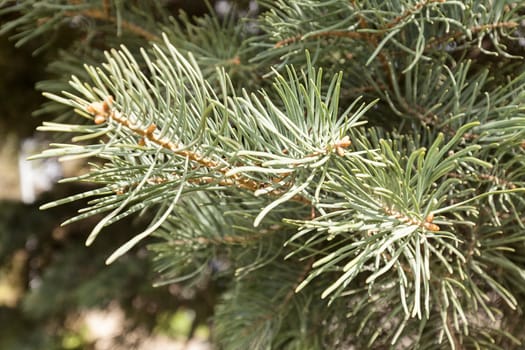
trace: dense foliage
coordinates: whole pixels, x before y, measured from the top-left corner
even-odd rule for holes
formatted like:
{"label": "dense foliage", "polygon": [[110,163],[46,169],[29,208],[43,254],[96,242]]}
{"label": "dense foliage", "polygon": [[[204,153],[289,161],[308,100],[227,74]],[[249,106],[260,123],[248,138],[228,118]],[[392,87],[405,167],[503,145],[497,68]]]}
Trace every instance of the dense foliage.
{"label": "dense foliage", "polygon": [[3,11],[18,14],[1,31],[13,31],[19,45],[73,27],[81,34],[51,67],[62,77],[39,85],[51,101],[42,109],[57,117],[38,129],[57,133],[59,141],[36,157],[87,158],[92,164],[86,173],[66,181],[95,183],[97,187],[42,205],[46,209],[84,199],[89,201],[66,224],[78,225],[79,220],[98,217],[86,243],[107,239],[115,222],[140,215],[149,223],[107,257],[110,264],[138,245],[147,245],[159,276],[157,285],[198,282],[209,277],[222,280],[228,286],[215,306],[212,336],[218,346],[227,349],[281,349],[386,348],[421,349],[520,348],[525,341],[521,328],[525,298],[525,199],[525,135],[524,6],[520,1],[488,0],[404,0],[400,1],[296,0],[259,1],[237,6],[222,1],[207,16],[192,18],[184,13],[170,18],[170,1],[7,1]]}

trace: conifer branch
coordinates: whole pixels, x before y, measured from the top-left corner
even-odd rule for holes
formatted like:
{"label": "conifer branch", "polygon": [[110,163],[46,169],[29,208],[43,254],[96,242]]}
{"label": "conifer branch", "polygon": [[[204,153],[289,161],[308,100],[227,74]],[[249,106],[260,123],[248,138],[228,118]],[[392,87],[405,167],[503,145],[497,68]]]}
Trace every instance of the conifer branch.
{"label": "conifer branch", "polygon": [[[466,34],[464,30],[459,30],[452,33],[447,34],[441,37],[435,38],[430,39],[425,47],[425,51],[429,51],[438,47],[443,44],[447,43],[451,41],[456,41],[465,36]],[[472,34],[476,34],[481,32],[494,30],[496,29],[505,28],[510,29],[519,27],[519,23],[515,21],[508,21],[506,22],[492,23],[481,25],[473,26],[467,30]]]}
{"label": "conifer branch", "polygon": [[[100,187],[43,205],[44,209],[87,198],[87,205],[64,224],[104,213],[88,239],[90,244],[102,228],[138,213],[154,214],[145,231],[133,237],[110,257],[110,262],[151,234],[158,239],[149,247],[163,284],[205,280],[220,275],[228,284],[217,306],[213,332],[224,349],[426,348],[521,348],[525,338],[505,320],[521,319],[525,292],[524,177],[525,71],[514,58],[523,56],[522,2],[481,0],[461,1],[431,0],[370,1],[344,0],[261,0],[260,16],[241,22],[242,12],[191,18],[183,14],[171,22],[167,1],[120,3],[107,0],[36,1],[25,0],[21,9],[10,5],[7,13],[22,12],[24,17],[2,26],[2,31],[15,30],[20,43],[65,26],[87,18],[85,30],[109,47],[124,39],[121,49],[107,52],[104,64],[93,58],[84,72],[61,67],[77,65],[79,58],[72,55],[58,70],[75,73],[70,87],[56,86],[46,96],[84,117],[79,123],[45,123],[41,130],[73,134],[72,140],[54,144],[36,157],[96,157],[88,173],[66,181],[89,181]],[[118,24],[128,35],[115,39],[108,24]],[[360,102],[360,95],[381,101],[377,105]],[[501,57],[473,57],[472,49]],[[151,48],[136,50],[145,40],[157,42]]]}
{"label": "conifer branch", "polygon": [[[147,128],[143,128],[137,125],[133,125],[123,114],[113,108],[114,101],[111,95],[102,101],[89,104],[85,111],[93,115],[94,124],[102,124],[109,120],[112,120],[125,127],[141,137],[138,141],[139,145],[144,145],[145,139],[181,157],[186,158],[212,171],[217,171],[228,178],[222,179],[216,179],[212,177],[202,177],[195,179],[190,179],[189,183],[216,183],[226,186],[232,186],[248,190],[254,192],[261,190],[265,185],[254,180],[244,177],[238,172],[232,173],[232,168],[220,164],[185,148],[184,146],[176,144],[166,138],[159,138],[156,133],[156,124],[150,124]],[[343,138],[330,145],[322,152],[316,152],[308,155],[304,158],[310,158],[328,154],[334,152],[343,158],[346,149],[352,144],[348,136],[344,136]],[[310,205],[312,201],[301,195],[295,195],[290,199]],[[276,196],[282,196],[285,192],[282,190],[274,189],[265,193]],[[148,182],[159,184],[165,182],[166,180],[157,177],[148,179]],[[284,174],[283,177],[274,178],[269,183],[276,183],[289,174]],[[123,193],[123,189],[118,189],[117,193]]]}
{"label": "conifer branch", "polygon": [[[94,122],[98,124],[102,123],[109,119],[114,121],[153,143],[183,158],[187,158],[191,161],[211,170],[216,170],[225,175],[230,169],[221,165],[214,161],[204,157],[192,151],[184,149],[184,147],[176,144],[166,138],[159,138],[155,132],[156,126],[152,123],[145,129],[133,124],[121,113],[113,108],[113,98],[110,96],[101,102],[94,102],[86,107],[86,111],[94,115]],[[260,188],[260,184],[253,180],[245,178],[238,174],[234,174],[231,181],[223,181],[223,184],[234,185],[240,188],[255,191]]]}
{"label": "conifer branch", "polygon": [[[390,22],[383,26],[384,27],[370,32],[360,32],[354,31],[336,30],[316,33],[308,35],[298,35],[278,41],[274,46],[275,48],[279,48],[301,40],[310,39],[315,39],[329,37],[337,38],[360,39],[366,39],[377,47],[377,37],[381,37],[389,30],[408,17],[421,10],[425,6],[434,3],[443,3],[447,0],[422,0],[414,5],[412,8],[408,9],[401,15],[395,18]],[[366,21],[361,15],[359,18],[360,27],[364,29],[368,28]]]}

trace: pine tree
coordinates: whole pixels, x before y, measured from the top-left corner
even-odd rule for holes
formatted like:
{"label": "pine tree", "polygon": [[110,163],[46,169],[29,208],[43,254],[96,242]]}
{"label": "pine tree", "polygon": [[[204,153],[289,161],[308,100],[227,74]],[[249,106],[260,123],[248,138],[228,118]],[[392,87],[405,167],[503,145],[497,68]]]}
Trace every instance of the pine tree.
{"label": "pine tree", "polygon": [[[60,140],[37,157],[88,158],[92,168],[84,175],[66,180],[96,183],[98,188],[43,205],[45,209],[88,198],[88,205],[64,224],[104,214],[87,237],[86,245],[111,233],[111,225],[129,216],[151,217],[148,227],[132,236],[107,258],[108,265],[139,244],[148,246],[160,277],[156,284],[192,283],[209,274],[228,283],[215,308],[213,334],[215,343],[223,349],[488,349],[520,349],[525,342],[522,330],[525,295],[525,131],[524,6],[520,1],[488,0],[402,0],[398,1],[282,0],[243,4],[196,18],[183,13],[170,19],[169,1],[57,1],[6,1],[2,11],[21,14],[3,26],[2,32],[14,30],[18,45],[75,26],[83,35],[77,37],[74,50],[65,51],[54,66],[63,78],[40,85],[51,102],[43,109],[58,117],[38,129],[57,133]],[[63,84],[72,72],[69,88]]]}

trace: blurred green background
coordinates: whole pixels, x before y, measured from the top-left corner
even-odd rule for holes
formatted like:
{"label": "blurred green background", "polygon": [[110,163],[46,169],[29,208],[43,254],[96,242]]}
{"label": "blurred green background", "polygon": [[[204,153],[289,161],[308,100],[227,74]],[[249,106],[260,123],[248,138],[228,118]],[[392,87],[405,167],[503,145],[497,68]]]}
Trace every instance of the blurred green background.
{"label": "blurred green background", "polygon": [[[86,249],[84,242],[97,217],[69,226],[61,227],[60,223],[75,213],[83,204],[77,203],[45,211],[37,209],[42,204],[80,191],[89,185],[73,184],[50,185],[55,179],[45,179],[58,174],[48,174],[47,168],[58,169],[55,161],[27,163],[24,158],[50,142],[46,135],[35,133],[35,128],[51,116],[46,114],[32,115],[46,101],[34,87],[39,81],[56,78],[57,72],[47,68],[61,48],[66,48],[76,33],[72,31],[58,35],[51,48],[34,55],[34,51],[42,44],[33,42],[16,49],[13,40],[9,40],[9,35],[0,36],[0,217],[0,349],[154,349],[209,349],[209,324],[216,294],[215,285],[205,280],[193,286],[171,285],[158,288],[151,287],[156,278],[145,247],[139,247],[110,266],[103,264],[106,258],[144,224],[141,220],[126,220],[117,224],[92,246]],[[173,1],[173,13],[182,8],[192,15],[198,15],[207,11],[203,1]],[[82,171],[83,164],[78,162],[59,167],[63,175],[75,175]],[[16,14],[0,17],[0,26],[13,18]],[[39,184],[41,192],[30,189],[31,184]],[[24,191],[35,196],[32,200]]]}

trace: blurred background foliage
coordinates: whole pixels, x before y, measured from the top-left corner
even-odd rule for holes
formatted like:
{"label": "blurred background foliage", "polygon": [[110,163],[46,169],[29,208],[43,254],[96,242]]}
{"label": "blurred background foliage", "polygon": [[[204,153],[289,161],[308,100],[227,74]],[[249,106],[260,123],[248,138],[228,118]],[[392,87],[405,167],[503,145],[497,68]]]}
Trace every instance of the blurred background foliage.
{"label": "blurred background foliage", "polygon": [[[73,215],[84,203],[80,203],[46,211],[37,210],[41,204],[81,191],[78,184],[59,184],[38,196],[32,204],[21,201],[19,168],[21,144],[29,137],[43,143],[50,142],[34,132],[35,128],[54,114],[59,105],[46,103],[39,90],[57,91],[63,89],[68,78],[72,73],[83,74],[82,66],[78,64],[78,56],[86,63],[102,56],[103,50],[114,46],[126,37],[97,35],[90,37],[90,32],[81,26],[55,31],[53,37],[39,37],[19,47],[9,34],[0,35],[0,95],[3,101],[0,105],[0,169],[2,173],[0,183],[0,349],[67,349],[136,348],[152,348],[143,342],[155,335],[181,339],[186,342],[193,337],[207,340],[209,331],[207,326],[219,285],[209,279],[190,286],[172,285],[155,288],[151,285],[155,278],[151,262],[144,248],[135,250],[108,267],[103,263],[115,247],[125,242],[131,230],[137,232],[144,223],[140,220],[120,222],[111,229],[111,237],[98,241],[89,249],[85,249],[86,234],[97,221],[96,217],[76,225],[61,227],[60,223]],[[111,317],[121,317],[118,331],[103,342],[87,330],[86,321],[93,310],[101,310]],[[216,2],[174,0],[165,2],[166,16],[177,15],[182,9],[190,19],[202,17]],[[1,13],[3,2],[0,1],[0,27],[21,14]],[[82,171],[74,164],[69,171],[73,173]],[[239,1],[239,6],[247,6],[248,1]],[[116,34],[118,28],[114,24],[111,30]],[[204,341],[200,348],[208,347]]]}

